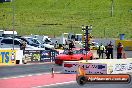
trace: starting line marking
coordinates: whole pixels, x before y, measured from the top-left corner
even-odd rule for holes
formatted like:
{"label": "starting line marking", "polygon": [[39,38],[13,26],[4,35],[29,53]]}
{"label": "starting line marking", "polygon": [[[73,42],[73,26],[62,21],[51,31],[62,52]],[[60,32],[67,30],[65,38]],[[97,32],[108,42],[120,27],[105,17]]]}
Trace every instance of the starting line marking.
{"label": "starting line marking", "polygon": [[77,81],[68,81],[70,82],[65,82],[52,84],[40,86],[34,87],[31,88],[35,88],[48,87],[53,86],[66,84],[75,83]]}

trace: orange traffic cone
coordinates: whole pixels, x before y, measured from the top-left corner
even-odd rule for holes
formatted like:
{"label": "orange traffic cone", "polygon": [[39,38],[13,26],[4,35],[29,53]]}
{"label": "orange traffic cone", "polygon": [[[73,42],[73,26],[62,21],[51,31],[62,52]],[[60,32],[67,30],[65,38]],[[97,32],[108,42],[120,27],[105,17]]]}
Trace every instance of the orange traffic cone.
{"label": "orange traffic cone", "polygon": [[126,55],[124,51],[123,55],[123,59],[126,59]]}

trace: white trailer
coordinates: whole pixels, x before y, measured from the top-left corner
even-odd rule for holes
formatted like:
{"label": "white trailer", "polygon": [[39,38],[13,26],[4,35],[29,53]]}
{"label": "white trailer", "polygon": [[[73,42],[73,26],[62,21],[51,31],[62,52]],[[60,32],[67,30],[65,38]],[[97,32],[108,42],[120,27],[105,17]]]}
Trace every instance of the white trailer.
{"label": "white trailer", "polygon": [[16,31],[12,32],[14,31],[8,31],[0,30],[0,36],[12,36],[14,35],[12,34],[17,35],[17,32]]}

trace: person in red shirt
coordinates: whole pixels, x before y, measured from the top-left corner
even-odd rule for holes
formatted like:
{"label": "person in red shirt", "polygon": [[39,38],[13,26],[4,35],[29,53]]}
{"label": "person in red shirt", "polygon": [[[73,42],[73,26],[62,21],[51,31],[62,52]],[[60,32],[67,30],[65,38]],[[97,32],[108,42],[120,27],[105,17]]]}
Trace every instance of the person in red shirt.
{"label": "person in red shirt", "polygon": [[123,46],[119,41],[117,48],[117,59],[121,59],[122,58]]}

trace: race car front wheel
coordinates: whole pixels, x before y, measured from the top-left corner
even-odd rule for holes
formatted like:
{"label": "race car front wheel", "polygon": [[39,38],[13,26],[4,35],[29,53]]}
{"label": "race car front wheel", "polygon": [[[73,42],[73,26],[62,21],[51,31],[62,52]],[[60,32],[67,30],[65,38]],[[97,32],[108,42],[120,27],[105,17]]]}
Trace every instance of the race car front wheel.
{"label": "race car front wheel", "polygon": [[91,56],[90,59],[91,60],[94,58]]}
{"label": "race car front wheel", "polygon": [[84,85],[86,82],[86,78],[83,76],[79,76],[76,80],[79,85]]}

